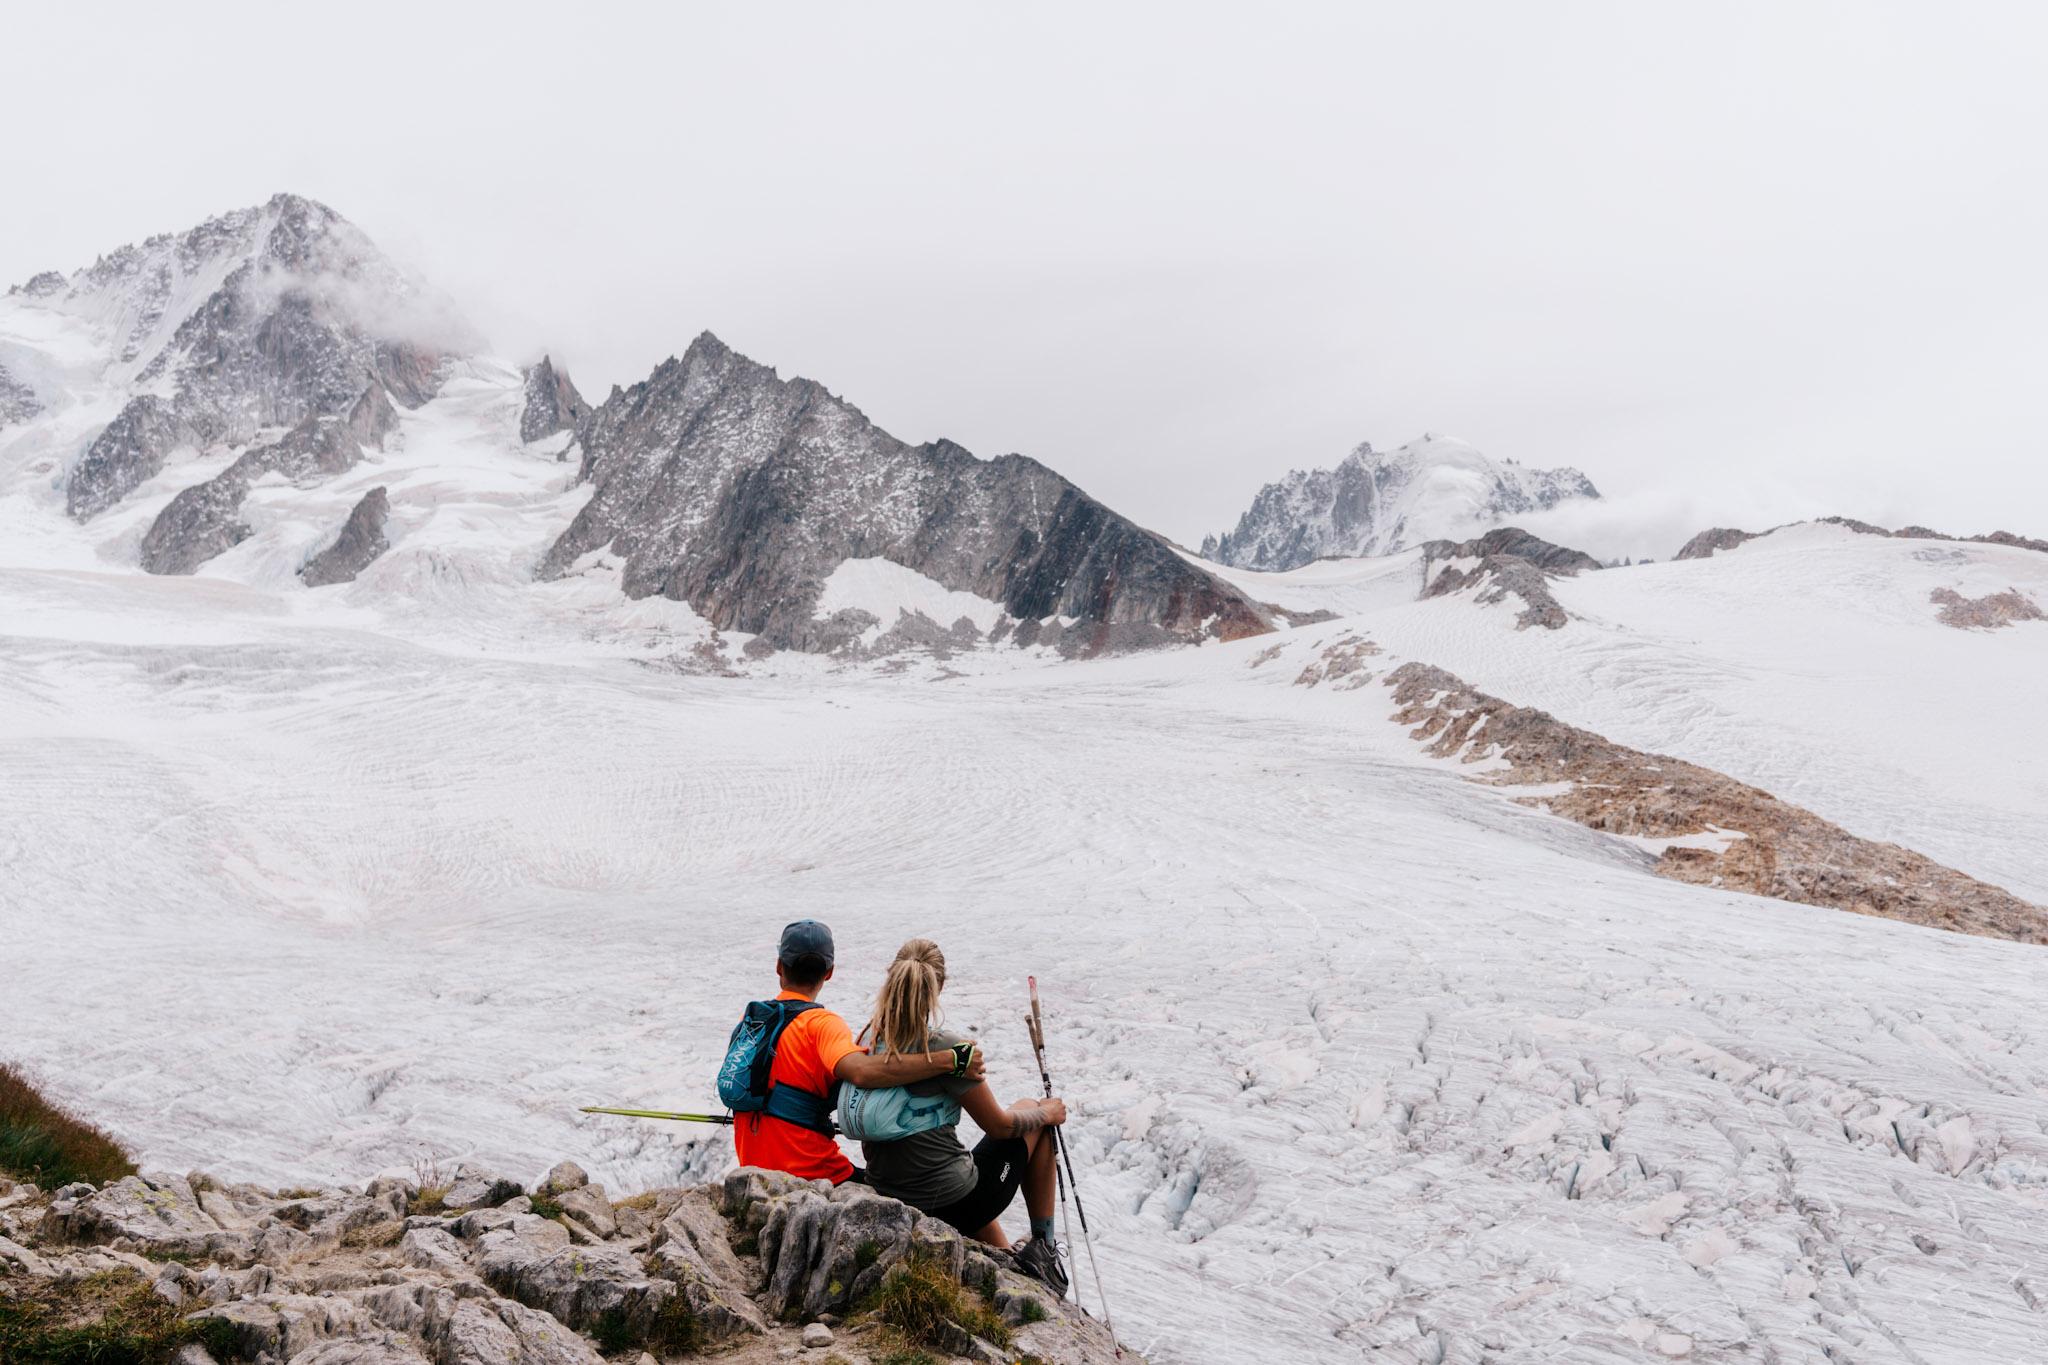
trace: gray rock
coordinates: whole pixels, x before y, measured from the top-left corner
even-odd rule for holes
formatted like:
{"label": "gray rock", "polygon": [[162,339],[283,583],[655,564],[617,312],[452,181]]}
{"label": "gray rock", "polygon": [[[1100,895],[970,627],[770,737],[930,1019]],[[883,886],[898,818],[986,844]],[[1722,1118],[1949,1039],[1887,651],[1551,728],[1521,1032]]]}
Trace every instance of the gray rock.
{"label": "gray rock", "polygon": [[711,1343],[767,1331],[767,1321],[747,1293],[751,1275],[732,1250],[728,1224],[715,1210],[707,1193],[691,1192],[669,1214],[661,1227],[661,1241],[649,1258],[649,1268],[674,1282]]}
{"label": "gray rock", "polygon": [[566,1217],[583,1226],[600,1239],[609,1238],[617,1232],[617,1220],[601,1186],[586,1185],[563,1192],[554,1198]]}
{"label": "gray rock", "polygon": [[130,1176],[82,1197],[56,1200],[45,1218],[45,1228],[70,1241],[102,1244],[155,1256],[216,1257],[235,1264],[244,1264],[258,1256],[258,1249],[287,1253],[304,1236],[287,1227],[266,1229],[275,1235],[264,1239],[251,1227],[227,1228],[200,1206],[199,1198],[180,1176]]}
{"label": "gray rock", "polygon": [[534,1188],[535,1193],[552,1195],[583,1187],[589,1183],[587,1174],[581,1167],[572,1161],[565,1160],[552,1167]]}
{"label": "gray rock", "polygon": [[264,1299],[240,1298],[193,1313],[189,1321],[219,1320],[233,1325],[237,1357],[253,1357],[266,1353],[278,1359],[290,1359],[320,1342],[337,1337],[353,1337],[367,1334],[374,1326],[358,1305],[347,1298],[288,1293]]}
{"label": "gray rock", "polygon": [[[153,574],[187,574],[252,534],[240,518],[240,508],[254,482],[268,474],[281,474],[297,483],[316,481],[346,471],[361,460],[366,445],[380,445],[396,427],[396,413],[381,383],[374,383],[362,393],[344,416],[310,416],[275,442],[250,449],[217,476],[179,492],[153,522],[141,545],[140,565]],[[362,565],[383,551],[382,518],[375,520],[373,539],[366,535],[344,552],[337,567],[351,555],[361,556]]]}
{"label": "gray rock", "polygon": [[52,270],[38,273],[23,284],[10,287],[9,294],[19,293],[31,298],[46,298],[62,292],[66,286],[65,277],[59,272]]}
{"label": "gray rock", "polygon": [[464,1301],[458,1305],[445,1329],[438,1336],[440,1365],[603,1365],[603,1359],[588,1343],[551,1315],[511,1302],[493,1299]]}
{"label": "gray rock", "polygon": [[801,1335],[802,1344],[808,1349],[819,1349],[833,1345],[834,1335],[831,1329],[822,1323],[814,1322],[805,1326]]}
{"label": "gray rock", "polygon": [[25,1247],[5,1237],[0,1235],[0,1268],[17,1270],[35,1277],[48,1277],[52,1272],[43,1258]]}
{"label": "gray rock", "polygon": [[171,1365],[218,1365],[213,1356],[202,1346],[195,1344],[188,1344],[179,1350],[171,1359]]}
{"label": "gray rock", "polygon": [[432,1271],[450,1278],[462,1278],[471,1273],[461,1242],[443,1228],[413,1227],[404,1234],[399,1244],[399,1253],[405,1264]]}
{"label": "gray rock", "polygon": [[[863,1190],[845,1198],[827,1198],[813,1191],[795,1192],[774,1201],[758,1237],[766,1285],[761,1297],[765,1312],[776,1318],[810,1320],[825,1312],[843,1312],[878,1286],[888,1271],[910,1251],[921,1215],[907,1205]],[[951,1239],[951,1268],[957,1277],[961,1253],[956,1233]]]}
{"label": "gray rock", "polygon": [[33,389],[10,373],[4,365],[0,365],[0,427],[27,421],[43,411],[43,404]]}
{"label": "gray rock", "polygon": [[443,1202],[445,1208],[453,1210],[469,1210],[496,1206],[523,1195],[523,1188],[516,1182],[481,1168],[463,1164],[457,1168]]}
{"label": "gray rock", "polygon": [[110,424],[97,434],[69,474],[66,489],[67,512],[81,523],[113,505],[138,486],[160,472],[170,451],[188,438],[170,403],[152,393],[131,399]]}
{"label": "gray rock", "polygon": [[366,566],[390,548],[384,531],[390,514],[386,487],[380,486],[369,491],[352,509],[335,541],[310,559],[298,572],[307,587],[320,587],[353,581]]}
{"label": "gray rock", "polygon": [[433,1365],[432,1360],[417,1343],[401,1335],[382,1334],[374,1337],[331,1340],[317,1343],[291,1356],[286,1365]]}
{"label": "gray rock", "polygon": [[1709,558],[1718,551],[1730,549],[1756,538],[1755,534],[1733,528],[1717,527],[1700,532],[1687,541],[1675,555],[1675,559],[1684,560]]}
{"label": "gray rock", "polygon": [[1005,638],[1079,654],[1256,634],[1272,628],[1265,613],[1231,585],[1187,561],[1165,540],[1128,522],[1046,467],[1016,454],[984,462],[950,441],[906,446],[813,381],[783,379],[706,334],[640,384],[614,394],[579,428],[582,478],[596,490],[541,564],[540,577],[559,577],[587,552],[607,546],[624,559],[623,586],[632,598],[660,594],[689,603],[716,627],[753,633],[779,648],[828,649],[846,640],[845,624],[814,619],[823,580],[846,558],[884,557],[950,588],[1000,603],[1016,627]]}
{"label": "gray rock", "polygon": [[548,1313],[574,1327],[586,1327],[610,1315],[622,1322],[644,1326],[651,1323],[662,1302],[676,1292],[674,1283],[650,1278],[636,1256],[619,1247],[581,1246],[536,1254],[532,1245],[505,1231],[488,1234],[479,1241],[477,1265],[484,1281],[500,1293]]}
{"label": "gray rock", "polygon": [[563,430],[573,431],[590,415],[591,409],[578,392],[566,372],[556,367],[549,356],[524,371],[525,400],[520,423],[521,442],[530,443]]}

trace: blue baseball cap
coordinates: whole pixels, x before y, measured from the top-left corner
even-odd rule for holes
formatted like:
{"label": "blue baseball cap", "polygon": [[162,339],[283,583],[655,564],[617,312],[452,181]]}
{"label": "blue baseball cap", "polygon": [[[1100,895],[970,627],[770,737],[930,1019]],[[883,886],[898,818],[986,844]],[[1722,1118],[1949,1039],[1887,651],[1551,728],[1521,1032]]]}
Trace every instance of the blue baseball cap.
{"label": "blue baseball cap", "polygon": [[806,918],[787,925],[782,931],[778,948],[778,961],[786,964],[795,962],[806,956],[820,956],[828,968],[834,965],[835,954],[833,937],[828,927],[820,922]]}

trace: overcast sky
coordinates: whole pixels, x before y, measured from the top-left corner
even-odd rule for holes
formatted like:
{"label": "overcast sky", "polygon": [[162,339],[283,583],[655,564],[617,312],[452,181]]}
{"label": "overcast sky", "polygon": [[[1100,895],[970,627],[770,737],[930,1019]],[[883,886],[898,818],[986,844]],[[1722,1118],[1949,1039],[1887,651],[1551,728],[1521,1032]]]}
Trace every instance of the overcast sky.
{"label": "overcast sky", "polygon": [[1592,549],[1664,555],[1705,520],[1751,525],[1835,510],[1883,522],[2048,533],[2048,97],[2040,5],[1735,4],[660,6],[585,4],[535,6],[143,7],[59,17],[57,5],[10,11],[0,281],[86,264],[100,251],[290,189],[327,201],[455,296],[500,348],[522,358],[552,348],[594,401],[710,329],[758,360],[823,381],[905,440],[950,436],[984,456],[1017,449],[1051,464],[1135,519],[1185,540],[1231,523],[1266,479],[1435,429],[1528,464],[1577,464],[1617,501]]}

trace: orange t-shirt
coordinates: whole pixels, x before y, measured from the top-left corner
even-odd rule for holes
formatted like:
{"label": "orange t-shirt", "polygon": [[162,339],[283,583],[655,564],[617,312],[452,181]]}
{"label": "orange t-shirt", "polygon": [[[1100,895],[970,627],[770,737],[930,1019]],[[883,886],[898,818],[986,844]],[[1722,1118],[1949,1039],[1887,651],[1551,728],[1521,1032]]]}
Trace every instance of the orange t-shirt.
{"label": "orange t-shirt", "polygon": [[[825,1178],[840,1184],[854,1172],[854,1165],[840,1150],[834,1138],[759,1112],[735,1115],[734,1137],[739,1165],[785,1171],[805,1179]],[[771,1069],[771,1081],[824,1097],[830,1094],[838,1061],[859,1050],[844,1019],[822,1006],[797,1015],[782,1032]],[[806,1000],[811,998],[793,991],[782,991],[776,1000]]]}

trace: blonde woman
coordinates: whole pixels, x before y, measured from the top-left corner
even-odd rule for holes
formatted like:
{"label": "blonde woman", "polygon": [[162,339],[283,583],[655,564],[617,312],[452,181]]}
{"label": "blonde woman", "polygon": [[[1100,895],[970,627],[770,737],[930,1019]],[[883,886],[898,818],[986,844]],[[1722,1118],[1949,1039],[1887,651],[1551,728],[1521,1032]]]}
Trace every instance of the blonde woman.
{"label": "blonde woman", "polygon": [[[1012,1250],[1018,1265],[1064,1295],[1068,1281],[1053,1232],[1056,1189],[1054,1127],[1065,1123],[1066,1107],[1061,1099],[1022,1100],[1003,1107],[985,1081],[966,1077],[936,1077],[906,1086],[917,1097],[948,1095],[986,1134],[970,1153],[957,1134],[958,1111],[948,1123],[901,1139],[862,1143],[869,1183],[882,1194],[902,1200],[984,1242]],[[945,959],[935,942],[919,938],[906,942],[892,962],[865,1033],[871,1052],[880,1059],[944,1051],[965,1040],[938,1030],[939,998],[947,977]],[[1032,1235],[1013,1249],[997,1219],[1022,1187]]]}

